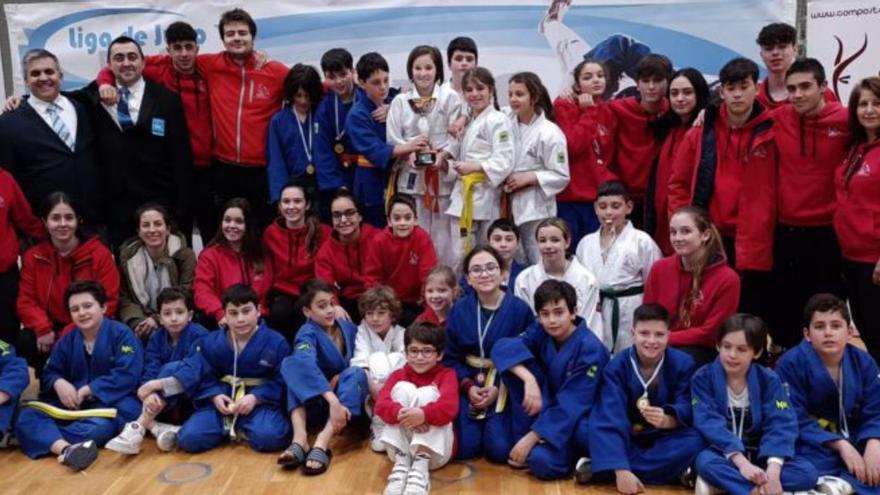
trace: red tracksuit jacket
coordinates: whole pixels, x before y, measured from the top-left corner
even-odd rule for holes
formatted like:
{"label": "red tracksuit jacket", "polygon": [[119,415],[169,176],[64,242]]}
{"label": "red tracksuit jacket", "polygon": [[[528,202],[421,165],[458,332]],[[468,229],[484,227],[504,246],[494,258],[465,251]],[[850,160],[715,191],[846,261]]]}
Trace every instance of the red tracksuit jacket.
{"label": "red tracksuit jacket", "polygon": [[367,253],[364,281],[367,288],[380,284],[389,285],[403,303],[416,303],[422,298],[422,288],[429,273],[438,262],[431,238],[421,227],[415,226],[411,235],[406,238],[396,237],[389,226],[374,237]]}
{"label": "red tracksuit jacket", "polygon": [[873,142],[860,145],[851,151],[846,161],[838,168],[836,176],[837,206],[833,219],[833,223],[844,257],[851,261],[874,264],[880,260],[880,139]]}
{"label": "red tracksuit jacket", "polygon": [[676,155],[682,147],[685,135],[691,127],[683,125],[679,125],[671,129],[663,143],[657,160],[656,184],[654,202],[656,220],[654,238],[665,257],[673,254],[669,233],[669,223],[670,217],[668,191],[668,185]]}
{"label": "red tracksuit jacket", "polygon": [[218,244],[207,246],[199,255],[193,287],[196,307],[219,322],[224,316],[224,310],[221,300],[224,291],[235,284],[245,284],[253,288],[259,296],[263,315],[267,313],[266,297],[272,284],[271,264],[268,260],[263,263],[262,271],[257,271],[254,267],[247,264],[242,256],[230,247]]}
{"label": "red tracksuit jacket", "polygon": [[801,117],[792,105],[782,105],[771,113],[776,144],[779,153],[778,198],[778,215],[779,223],[792,226],[831,226],[836,200],[834,191],[830,186],[833,182],[836,169],[846,156],[849,138],[848,123],[848,110],[837,102],[827,103],[817,117]]}
{"label": "red tracksuit jacket", "polygon": [[655,262],[645,283],[644,303],[660,304],[668,310],[673,320],[669,342],[673,346],[696,346],[708,348],[715,348],[715,335],[722,322],[737,311],[740,292],[740,279],[736,272],[728,266],[725,259],[716,260],[704,269],[698,298],[693,307],[690,317],[690,325],[685,327],[681,319],[685,301],[693,280],[693,272],[684,271],[679,255],[674,255]]}
{"label": "red tracksuit jacket", "polygon": [[615,175],[609,168],[614,161],[616,118],[608,104],[600,101],[594,107],[580,108],[578,104],[558,97],[554,103],[554,115],[558,125],[566,137],[569,156],[569,163],[571,180],[564,190],[555,197],[558,202],[595,202],[598,185],[605,181],[617,179]]}
{"label": "red tracksuit jacket", "polygon": [[279,62],[270,61],[258,70],[253,54],[244,66],[239,65],[225,52],[215,54],[199,55],[197,69],[209,84],[214,136],[214,156],[224,162],[239,165],[264,167],[266,163],[265,149],[268,124],[274,114],[282,108],[283,84],[288,68]]}
{"label": "red tracksuit jacket", "polygon": [[[772,250],[775,226],[777,194],[777,152],[773,140],[773,131],[769,113],[756,107],[756,114],[741,128],[731,130],[726,117],[726,107],[722,105],[716,117],[707,116],[704,128],[694,128],[688,131],[681,149],[675,159],[668,187],[669,209],[670,215],[679,208],[692,204],[700,204],[708,195],[708,209],[710,216],[722,235],[734,238],[737,270],[769,271],[772,265]],[[710,124],[714,133],[714,149],[702,149]],[[714,167],[714,180],[710,185],[706,171]],[[715,163],[709,163],[713,152],[715,156]]]}
{"label": "red tracksuit jacket", "polygon": [[[271,265],[272,279],[272,288],[289,296],[296,297],[300,295],[302,286],[316,276],[315,269],[315,263],[317,252],[312,257],[307,254],[306,238],[308,233],[308,226],[296,229],[289,229],[283,226],[284,219],[276,219],[264,232],[263,239]],[[331,235],[332,230],[328,225],[320,224],[320,232],[319,249],[327,242]]]}
{"label": "red tracksuit jacket", "polygon": [[[180,96],[189,132],[193,159],[193,164],[197,167],[209,167],[212,163],[212,143],[213,139],[211,119],[211,112],[208,87],[204,79],[198,73],[190,74],[184,74],[177,71],[174,67],[170,56],[164,55],[145,56],[144,78],[162,85],[167,89]],[[98,84],[106,84],[115,85],[115,79],[109,67],[103,67],[99,73],[97,79]]]}
{"label": "red tracksuit jacket", "polygon": [[72,253],[65,257],[60,257],[50,242],[45,241],[27,251],[23,256],[18,298],[16,307],[23,327],[32,329],[38,337],[68,324],[72,321],[64,298],[64,293],[73,281],[92,280],[100,282],[107,292],[107,315],[113,317],[118,304],[120,281],[119,273],[111,253],[97,237],[93,237],[78,246]]}
{"label": "red tracksuit jacket", "polygon": [[0,272],[5,272],[15,265],[20,253],[19,232],[33,239],[42,239],[46,238],[46,232],[41,222],[33,213],[30,205],[14,178],[8,171],[0,168]]}
{"label": "red tracksuit jacket", "polygon": [[617,173],[633,199],[640,202],[645,196],[652,166],[661,146],[649,124],[668,110],[668,103],[665,99],[659,114],[652,115],[645,112],[636,97],[629,97],[621,99],[613,100],[608,104],[615,115],[617,121],[615,137],[617,145],[615,152],[614,166],[612,170]]}
{"label": "red tracksuit jacket", "polygon": [[360,228],[360,235],[357,243],[349,245],[342,243],[333,233],[325,244],[320,249],[315,260],[315,276],[332,285],[337,291],[338,297],[350,300],[356,300],[365,292],[364,271],[367,253],[370,244],[375,236],[381,231],[363,222]]}

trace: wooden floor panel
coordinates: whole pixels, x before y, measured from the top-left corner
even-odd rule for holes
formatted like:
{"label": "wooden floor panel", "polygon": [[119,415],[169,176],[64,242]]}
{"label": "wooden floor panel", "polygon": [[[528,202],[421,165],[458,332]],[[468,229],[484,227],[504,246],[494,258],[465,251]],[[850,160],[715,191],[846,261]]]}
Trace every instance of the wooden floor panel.
{"label": "wooden floor panel", "polygon": [[[228,445],[204,454],[192,455],[180,452],[160,453],[151,437],[147,437],[141,455],[127,456],[101,449],[98,460],[85,472],[74,474],[51,457],[32,461],[15,449],[0,451],[0,492],[4,495],[149,495],[183,494],[187,495],[230,494],[242,495],[257,494],[277,495],[304,494],[326,495],[347,494],[381,494],[392,465],[387,456],[373,453],[364,439],[342,438],[333,444],[334,457],[328,474],[308,478],[299,472],[284,472],[275,465],[276,454],[257,454],[242,444]],[[432,493],[437,495],[476,494],[498,494],[513,495],[616,494],[613,485],[578,487],[571,481],[541,482],[525,473],[479,460],[465,463],[455,462],[432,474]],[[649,488],[647,493],[668,494],[685,494],[686,490],[673,487]]]}

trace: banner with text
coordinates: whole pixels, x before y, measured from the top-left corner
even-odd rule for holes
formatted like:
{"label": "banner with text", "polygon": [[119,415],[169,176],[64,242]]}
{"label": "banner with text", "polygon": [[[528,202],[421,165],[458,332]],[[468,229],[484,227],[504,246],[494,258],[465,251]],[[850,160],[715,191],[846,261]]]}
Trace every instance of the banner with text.
{"label": "banner with text", "polygon": [[[759,61],[756,34],[765,23],[780,21],[794,23],[796,0],[472,0],[449,0],[439,6],[432,0],[298,0],[286,1],[250,0],[245,6],[257,23],[256,47],[289,66],[300,61],[317,66],[323,52],[332,47],[345,47],[356,57],[371,50],[381,53],[390,61],[392,82],[400,84],[406,81],[405,62],[410,49],[419,44],[436,45],[445,53],[446,44],[455,36],[470,36],[479,44],[479,63],[491,69],[499,82],[499,95],[503,95],[509,75],[526,69],[538,73],[552,93],[569,83],[572,66],[589,54],[618,63],[622,74],[621,88],[631,84],[626,75],[639,56],[650,51],[668,55],[677,67],[694,66],[712,79],[722,65],[733,56],[746,56]],[[124,33],[142,44],[147,55],[164,52],[163,29],[173,21],[184,20],[196,27],[203,54],[223,50],[216,24],[221,13],[238,4],[227,0],[185,1],[176,0],[126,1],[113,0],[64,3],[5,4],[12,58],[17,62],[29,48],[46,48],[59,56],[64,71],[66,88],[78,87],[91,80],[105,62],[107,46],[113,38]],[[24,91],[19,64],[15,62],[13,72],[16,93]]]}
{"label": "banner with text", "polygon": [[825,68],[829,86],[842,102],[846,103],[852,88],[864,77],[880,75],[880,0],[813,0],[808,3],[807,22],[807,54],[821,61]]}

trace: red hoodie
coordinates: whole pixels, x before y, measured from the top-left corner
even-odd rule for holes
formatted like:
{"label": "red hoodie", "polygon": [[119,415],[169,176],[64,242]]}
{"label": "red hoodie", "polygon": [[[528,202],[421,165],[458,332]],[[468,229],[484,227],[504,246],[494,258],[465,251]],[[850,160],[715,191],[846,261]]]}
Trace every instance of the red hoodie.
{"label": "red hoodie", "polygon": [[700,172],[712,164],[704,162],[713,150],[703,150],[704,128],[691,128],[686,135],[681,150],[676,154],[668,187],[669,215],[681,207],[700,202],[696,195],[710,186],[708,209],[711,219],[723,236],[734,237],[736,249],[736,269],[766,271],[771,269],[776,212],[777,154],[774,144],[769,112],[763,111],[752,117],[743,127],[731,129],[727,121],[726,106],[722,105],[713,124],[715,142],[714,184],[701,184]]}
{"label": "red hoodie", "polygon": [[41,240],[46,237],[46,232],[41,222],[34,215],[30,205],[14,178],[8,171],[0,168],[0,272],[6,273],[17,261],[20,251],[18,231],[31,238]]}
{"label": "red hoodie", "polygon": [[336,237],[335,233],[329,237],[329,241],[324,244],[319,251],[315,260],[315,276],[332,285],[337,291],[337,296],[349,300],[355,300],[366,291],[364,280],[364,267],[369,246],[375,236],[381,231],[363,222],[360,228],[360,235],[357,244],[345,244]]}
{"label": "red hoodie", "polygon": [[405,238],[395,237],[390,226],[376,235],[367,252],[364,281],[367,288],[380,284],[389,285],[403,303],[416,303],[422,298],[422,288],[429,273],[438,262],[431,238],[421,227],[415,226],[411,234]]}
{"label": "red hoodie", "polygon": [[[272,288],[280,292],[293,297],[298,297],[301,292],[301,287],[316,276],[315,270],[316,250],[315,255],[309,256],[307,252],[306,240],[308,232],[308,225],[297,229],[289,229],[283,226],[284,220],[278,219],[266,228],[263,237],[264,244],[267,249],[273,276]],[[320,224],[318,250],[322,247],[331,236],[332,230],[328,225]]]}
{"label": "red hoodie", "polygon": [[851,261],[874,264],[880,260],[880,140],[876,140],[871,143],[859,145],[851,151],[846,161],[838,169],[836,174],[837,206],[833,219],[833,223],[844,257]]}
{"label": "red hoodie", "polygon": [[[209,167],[212,163],[212,141],[211,112],[208,89],[204,79],[197,73],[185,74],[178,71],[174,68],[171,57],[166,55],[145,56],[144,78],[162,85],[167,89],[180,96],[189,132],[193,159],[193,164],[198,167]],[[110,68],[105,66],[100,71],[96,80],[99,84],[115,85],[115,78]]]}
{"label": "red hoodie", "polygon": [[250,56],[245,65],[239,65],[225,52],[215,54],[199,55],[197,68],[209,85],[214,137],[214,156],[224,162],[239,165],[264,167],[266,163],[265,149],[268,124],[274,114],[282,108],[284,80],[289,69],[279,62],[270,61],[258,70],[254,56]]}
{"label": "red hoodie", "polygon": [[616,119],[608,104],[600,101],[594,106],[582,108],[576,103],[558,97],[554,103],[554,115],[558,125],[566,137],[569,156],[570,181],[566,188],[555,197],[558,202],[595,202],[598,185],[605,181],[617,179],[615,175],[609,168],[614,160]]}
{"label": "red hoodie", "polygon": [[685,135],[690,126],[678,125],[671,129],[661,147],[657,162],[655,199],[654,203],[656,219],[655,228],[653,237],[664,255],[669,256],[674,253],[670,242],[669,229],[670,212],[669,214],[668,184],[671,175],[675,158],[682,147]]}
{"label": "red hoodie", "polygon": [[418,373],[408,364],[392,373],[382,388],[376,401],[375,413],[389,425],[395,425],[399,423],[397,416],[400,411],[405,405],[395,402],[391,397],[391,392],[396,383],[403,381],[411,383],[418,387],[424,387],[434,385],[439,389],[440,397],[435,401],[420,407],[424,413],[426,424],[433,426],[444,426],[450,424],[458,414],[459,408],[459,401],[458,382],[455,371],[438,363],[434,367],[422,374]]}
{"label": "red hoodie", "polygon": [[672,323],[669,344],[673,346],[696,346],[714,349],[716,332],[724,320],[737,311],[740,292],[740,279],[736,272],[727,265],[726,259],[719,259],[705,267],[700,286],[699,295],[691,311],[689,326],[684,326],[682,315],[684,304],[693,280],[693,272],[683,270],[680,256],[674,255],[655,262],[646,281],[643,302],[647,304],[659,304],[666,308],[672,317]]}
{"label": "red hoodie", "polygon": [[612,100],[609,105],[616,117],[617,123],[615,136],[617,144],[614,162],[616,166],[612,168],[618,175],[632,198],[637,201],[641,201],[645,196],[652,166],[659,150],[660,145],[650,124],[668,110],[668,101],[664,99],[663,104],[657,114],[647,114],[636,97],[627,97],[622,99]]}
{"label": "red hoodie", "polygon": [[779,154],[778,197],[778,213],[779,223],[792,226],[831,226],[835,203],[835,194],[832,186],[835,170],[846,156],[849,137],[847,108],[835,102],[825,104],[818,116],[802,117],[792,105],[782,105],[770,114],[774,122],[774,135]]}
{"label": "red hoodie", "polygon": [[16,308],[23,327],[32,329],[38,337],[71,323],[71,318],[63,294],[74,281],[91,280],[99,282],[107,291],[107,315],[113,317],[118,304],[120,277],[112,255],[97,237],[93,237],[81,244],[66,257],[61,257],[49,241],[45,241],[30,249],[23,255],[21,276]]}
{"label": "red hoodie", "polygon": [[222,305],[222,296],[224,291],[235,284],[244,284],[253,288],[258,294],[263,315],[267,313],[266,297],[272,284],[271,262],[266,261],[260,271],[246,263],[242,255],[226,245],[215,244],[207,247],[199,255],[193,287],[196,307],[218,322],[224,317],[224,309]]}
{"label": "red hoodie", "polygon": [[[790,103],[787,99],[780,101],[773,100],[768,90],[769,80],[767,78],[759,83],[758,88],[757,100],[766,110],[774,110],[788,105]],[[837,99],[830,88],[826,87],[826,88],[823,94],[824,100],[828,103],[837,102]]]}

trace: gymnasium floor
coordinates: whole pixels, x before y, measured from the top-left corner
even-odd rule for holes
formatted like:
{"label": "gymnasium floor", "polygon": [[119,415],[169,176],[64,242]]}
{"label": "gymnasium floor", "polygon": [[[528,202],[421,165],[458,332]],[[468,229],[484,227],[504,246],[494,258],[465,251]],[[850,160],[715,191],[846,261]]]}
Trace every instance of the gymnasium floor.
{"label": "gymnasium floor", "polygon": [[[307,477],[298,472],[281,471],[275,464],[276,454],[258,454],[243,444],[228,445],[204,454],[190,455],[182,452],[160,453],[151,437],[146,438],[141,455],[130,457],[101,449],[98,460],[86,471],[76,474],[58,463],[53,457],[32,461],[17,450],[0,451],[0,495],[88,495],[183,494],[190,495],[213,494],[308,494],[325,495],[348,494],[381,494],[392,465],[386,456],[370,452],[367,439],[347,436],[336,440],[332,446],[334,455],[330,470],[322,476]],[[433,474],[432,494],[482,494],[528,495],[549,494],[615,494],[614,485],[579,487],[572,481],[540,482],[523,471],[517,471],[480,460],[466,463],[453,462]],[[682,487],[648,487],[648,493],[666,494],[687,493]]]}

